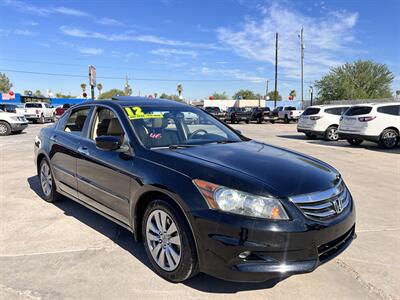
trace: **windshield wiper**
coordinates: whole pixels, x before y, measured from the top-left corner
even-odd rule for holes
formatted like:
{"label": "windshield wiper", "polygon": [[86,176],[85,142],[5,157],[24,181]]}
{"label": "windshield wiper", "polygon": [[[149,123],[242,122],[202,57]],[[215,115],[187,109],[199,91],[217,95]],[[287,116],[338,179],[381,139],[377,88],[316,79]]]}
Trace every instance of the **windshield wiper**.
{"label": "windshield wiper", "polygon": [[171,149],[186,148],[198,146],[199,145],[187,144],[172,144],[174,145],[169,145],[168,148]]}
{"label": "windshield wiper", "polygon": [[217,144],[223,144],[234,143],[239,142],[241,141],[233,140],[223,140],[219,141],[216,141]]}

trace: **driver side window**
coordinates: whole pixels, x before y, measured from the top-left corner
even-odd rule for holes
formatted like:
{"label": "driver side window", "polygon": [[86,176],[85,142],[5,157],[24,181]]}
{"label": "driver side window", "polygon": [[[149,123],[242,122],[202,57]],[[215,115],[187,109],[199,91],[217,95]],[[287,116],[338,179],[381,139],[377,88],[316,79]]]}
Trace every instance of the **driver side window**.
{"label": "driver side window", "polygon": [[105,108],[97,108],[96,113],[90,137],[93,141],[99,136],[115,136],[119,137],[122,143],[125,138],[125,133],[123,128],[119,120],[114,112],[109,109]]}

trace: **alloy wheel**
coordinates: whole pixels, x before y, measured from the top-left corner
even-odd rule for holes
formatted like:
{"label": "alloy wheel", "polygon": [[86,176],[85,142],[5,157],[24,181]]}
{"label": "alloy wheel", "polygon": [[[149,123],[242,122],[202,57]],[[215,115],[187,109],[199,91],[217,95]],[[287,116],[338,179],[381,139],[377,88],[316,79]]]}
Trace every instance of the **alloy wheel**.
{"label": "alloy wheel", "polygon": [[0,135],[2,135],[6,133],[7,132],[7,128],[6,125],[2,124],[0,124]]}
{"label": "alloy wheel", "polygon": [[328,132],[328,139],[331,141],[337,141],[339,137],[338,133],[337,132],[337,128],[330,128]]}
{"label": "alloy wheel", "polygon": [[182,252],[181,249],[181,240],[178,229],[171,216],[164,211],[157,209],[152,212],[149,216],[146,223],[146,240],[152,257],[159,267],[166,271],[172,271],[177,268],[181,259]]}
{"label": "alloy wheel", "polygon": [[41,167],[40,174],[40,178],[42,190],[46,197],[49,197],[52,191],[52,183],[53,185],[50,168],[48,164],[47,163],[43,163]]}
{"label": "alloy wheel", "polygon": [[383,142],[385,145],[385,146],[389,148],[394,147],[397,141],[397,135],[392,131],[388,131],[384,133],[383,138]]}

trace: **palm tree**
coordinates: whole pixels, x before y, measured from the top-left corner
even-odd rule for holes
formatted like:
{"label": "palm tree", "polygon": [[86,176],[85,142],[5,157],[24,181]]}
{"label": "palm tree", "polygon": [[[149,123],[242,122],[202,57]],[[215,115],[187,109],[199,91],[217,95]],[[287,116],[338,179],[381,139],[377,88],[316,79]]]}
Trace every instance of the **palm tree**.
{"label": "palm tree", "polygon": [[296,91],[295,90],[291,90],[290,94],[288,95],[291,96],[292,100],[293,99],[296,97]]}
{"label": "palm tree", "polygon": [[83,83],[79,86],[81,87],[83,92],[87,91],[86,90],[87,85],[84,83]]}
{"label": "palm tree", "polygon": [[182,94],[183,88],[182,84],[178,84],[177,86],[177,90],[179,98],[180,99],[182,99]]}
{"label": "palm tree", "polygon": [[100,83],[99,82],[96,86],[99,92],[99,97],[103,88],[102,84]]}

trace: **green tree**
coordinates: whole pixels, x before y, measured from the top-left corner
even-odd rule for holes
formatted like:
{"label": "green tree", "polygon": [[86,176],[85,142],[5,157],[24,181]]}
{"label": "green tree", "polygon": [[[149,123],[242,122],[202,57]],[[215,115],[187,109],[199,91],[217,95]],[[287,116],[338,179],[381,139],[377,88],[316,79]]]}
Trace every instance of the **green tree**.
{"label": "green tree", "polygon": [[43,95],[40,90],[36,90],[34,94],[34,96],[39,97],[43,97]]}
{"label": "green tree", "polygon": [[246,90],[242,89],[238,91],[233,95],[233,99],[239,99],[237,98],[246,99],[254,100],[256,99],[260,99],[263,97],[258,93],[256,93],[250,90],[244,89]]}
{"label": "green tree", "polygon": [[7,77],[5,73],[1,73],[0,71],[0,92],[3,93],[8,93],[11,89],[13,85],[10,81],[8,77]]}
{"label": "green tree", "polygon": [[331,68],[329,73],[316,82],[316,86],[318,90],[318,96],[321,102],[332,100],[363,99],[367,99],[386,98],[391,97],[391,85],[395,77],[385,64],[379,64],[372,61],[367,61],[359,60],[352,63],[347,63],[339,67]]}
{"label": "green tree", "polygon": [[100,95],[99,95],[98,99],[110,99],[115,96],[125,96],[125,95],[124,91],[117,89],[111,89],[111,90],[104,92]]}
{"label": "green tree", "polygon": [[32,91],[30,90],[24,90],[23,94],[26,95],[32,94]]}
{"label": "green tree", "polygon": [[56,94],[56,98],[75,98],[77,97],[67,94],[69,95],[67,95],[60,93],[56,93],[55,96]]}
{"label": "green tree", "polygon": [[212,95],[213,99],[218,100],[224,100],[228,99],[228,97],[226,93],[226,92],[221,93],[215,92]]}
{"label": "green tree", "polygon": [[103,85],[100,83],[99,82],[96,86],[99,92],[99,97],[101,94],[101,92],[103,88]]}
{"label": "green tree", "polygon": [[170,95],[166,94],[167,93],[162,93],[160,96],[161,99],[165,99],[172,100],[180,102],[182,102],[182,101],[179,97],[179,96],[174,94]]}
{"label": "green tree", "polygon": [[400,96],[400,90],[396,90],[396,96]]}
{"label": "green tree", "polygon": [[295,98],[297,95],[295,90],[291,90],[290,94],[288,95],[292,97],[292,99],[296,99]]}
{"label": "green tree", "polygon": [[83,92],[87,91],[86,90],[87,85],[85,83],[81,83],[83,84],[80,84],[80,86]]}
{"label": "green tree", "polygon": [[[270,101],[274,101],[275,94],[274,91],[272,91],[268,93],[267,96],[267,98],[268,96]],[[278,101],[282,100],[282,96],[279,94],[279,90],[277,93],[277,101]]]}

